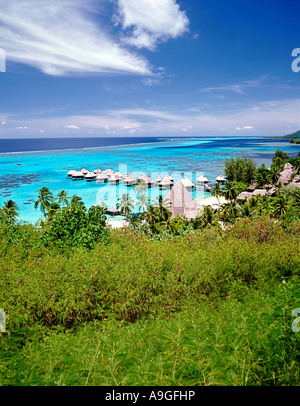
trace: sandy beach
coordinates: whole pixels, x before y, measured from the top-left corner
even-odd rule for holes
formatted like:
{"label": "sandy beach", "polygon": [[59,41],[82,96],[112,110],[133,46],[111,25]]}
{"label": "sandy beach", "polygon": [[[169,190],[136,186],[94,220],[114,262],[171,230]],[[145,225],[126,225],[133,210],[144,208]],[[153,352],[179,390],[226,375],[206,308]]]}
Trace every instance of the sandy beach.
{"label": "sandy beach", "polygon": [[223,204],[229,202],[222,196],[223,197],[219,197],[219,202],[218,199],[215,197],[211,196],[203,199],[198,199],[197,202],[204,206],[209,205],[214,208],[218,207]]}

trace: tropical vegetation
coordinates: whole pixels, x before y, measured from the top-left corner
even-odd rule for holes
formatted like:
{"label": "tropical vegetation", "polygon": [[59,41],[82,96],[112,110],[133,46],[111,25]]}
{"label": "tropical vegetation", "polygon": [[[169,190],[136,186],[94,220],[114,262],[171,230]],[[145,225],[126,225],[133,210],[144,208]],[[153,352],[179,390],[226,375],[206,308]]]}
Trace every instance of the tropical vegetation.
{"label": "tropical vegetation", "polygon": [[[42,188],[38,193],[36,204],[43,217],[37,225],[23,224],[18,221],[18,208],[13,201],[6,201],[0,211],[0,306],[6,313],[6,331],[0,334],[0,385],[55,386],[139,386],[205,386],[218,385],[241,386],[294,386],[300,384],[300,336],[292,327],[292,311],[300,307],[299,283],[300,279],[300,188],[277,185],[273,196],[257,196],[244,200],[237,200],[238,194],[253,182],[274,182],[267,176],[273,168],[258,167],[243,156],[236,167],[232,159],[229,163],[233,176],[222,186],[216,186],[213,192],[216,197],[226,196],[227,202],[217,210],[207,205],[193,221],[171,216],[170,204],[160,196],[155,202],[149,202],[143,188],[135,190],[141,205],[141,213],[132,213],[133,202],[126,194],[120,197],[118,207],[129,219],[129,227],[113,231],[107,227],[105,205],[86,208],[81,198],[61,190],[56,197],[48,188]],[[290,158],[278,152],[271,165],[281,168]]]}

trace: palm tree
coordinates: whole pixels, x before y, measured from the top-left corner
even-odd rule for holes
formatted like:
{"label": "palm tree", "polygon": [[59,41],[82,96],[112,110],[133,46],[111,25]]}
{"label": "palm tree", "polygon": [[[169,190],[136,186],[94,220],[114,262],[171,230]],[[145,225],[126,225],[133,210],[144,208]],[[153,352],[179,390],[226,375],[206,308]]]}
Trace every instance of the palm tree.
{"label": "palm tree", "polygon": [[271,211],[270,200],[264,196],[256,196],[256,197],[252,199],[255,201],[255,204],[253,212],[256,216],[270,215],[271,213]]}
{"label": "palm tree", "polygon": [[79,205],[84,206],[84,203],[81,197],[75,194],[71,197],[71,200],[70,205]]}
{"label": "palm tree", "polygon": [[277,166],[273,165],[275,166],[271,166],[271,168],[269,172],[269,179],[270,181],[273,185],[277,183],[280,177],[280,170]]}
{"label": "palm tree", "polygon": [[220,216],[221,219],[226,222],[233,223],[235,218],[237,218],[240,214],[240,210],[235,201],[231,201],[231,202],[224,204],[221,209]]}
{"label": "palm tree", "polygon": [[133,188],[133,190],[138,197],[141,193],[144,193],[147,188],[147,186],[146,182],[142,179],[138,179],[136,183]]}
{"label": "palm tree", "polygon": [[238,195],[238,191],[235,184],[232,182],[226,182],[225,186],[225,190],[224,190],[223,194],[226,200],[233,201],[235,200]]}
{"label": "palm tree", "polygon": [[58,202],[59,204],[63,203],[62,204],[67,206],[69,203],[70,196],[69,198],[68,194],[66,190],[62,190],[60,191],[59,191],[57,195]]}
{"label": "palm tree", "polygon": [[50,219],[50,222],[53,218],[55,214],[60,208],[60,207],[59,203],[55,202],[52,202],[47,209],[47,214],[44,215],[48,218],[49,221]]}
{"label": "palm tree", "polygon": [[138,208],[140,211],[144,209],[144,207],[146,207],[150,204],[150,200],[146,194],[147,193],[141,193],[138,198],[138,201],[137,201],[139,205]]}
{"label": "palm tree", "polygon": [[161,221],[165,219],[166,218],[168,218],[169,214],[171,214],[169,209],[170,205],[170,203],[166,201],[165,200],[163,196],[164,195],[159,195],[156,199],[154,206],[157,208],[158,214]]}
{"label": "palm tree", "polygon": [[17,210],[19,210],[19,208],[17,204],[11,199],[4,202],[2,209],[4,214],[5,213],[14,223],[16,220],[16,216],[17,218],[18,214]]}
{"label": "palm tree", "polygon": [[125,216],[129,215],[134,207],[134,203],[132,198],[127,194],[123,193],[125,194],[122,194],[121,198],[118,199],[117,208],[120,209],[120,213],[125,215]]}
{"label": "palm tree", "polygon": [[257,169],[256,174],[256,179],[257,186],[262,187],[266,184],[268,184],[270,180],[270,174],[268,168],[263,164]]}
{"label": "palm tree", "polygon": [[152,229],[154,229],[153,228],[155,224],[156,223],[160,221],[160,219],[159,215],[157,211],[157,208],[150,204],[147,210],[143,215],[144,218]]}
{"label": "palm tree", "polygon": [[272,213],[274,217],[280,217],[281,215],[285,214],[288,209],[290,204],[289,200],[289,196],[281,194],[280,195],[274,198],[272,203]]}
{"label": "palm tree", "polygon": [[218,222],[216,214],[214,212],[212,207],[208,205],[203,207],[205,208],[204,209],[202,214],[200,218],[200,222],[201,226],[205,228],[205,227],[210,226],[217,225]]}
{"label": "palm tree", "polygon": [[285,152],[278,149],[277,149],[272,159],[272,163],[281,168],[285,165],[284,164],[288,161],[289,157],[288,153]]}
{"label": "palm tree", "polygon": [[223,196],[223,192],[221,188],[220,183],[217,182],[214,187],[211,191],[211,195],[216,197],[219,205],[220,205],[220,201],[219,198]]}
{"label": "palm tree", "polygon": [[43,188],[39,189],[39,193],[38,198],[34,204],[34,208],[36,209],[39,207],[41,208],[39,209],[43,212],[44,216],[46,212],[51,203],[55,202],[54,201],[53,195],[51,191],[46,187],[41,187]]}

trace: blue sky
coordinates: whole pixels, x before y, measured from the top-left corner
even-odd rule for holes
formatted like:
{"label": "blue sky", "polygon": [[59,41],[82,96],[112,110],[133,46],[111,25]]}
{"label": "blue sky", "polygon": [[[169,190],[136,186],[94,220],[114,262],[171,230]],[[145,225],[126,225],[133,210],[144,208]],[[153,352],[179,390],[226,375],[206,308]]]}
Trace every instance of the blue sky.
{"label": "blue sky", "polygon": [[[0,138],[127,136],[182,136],[283,135],[300,129],[300,73],[292,71],[292,50],[300,47],[300,34],[299,25],[300,5],[298,1],[266,0],[122,0],[28,0],[11,1],[0,0],[0,57],[5,53],[5,72],[0,72]],[[2,58],[0,70],[4,71]]]}

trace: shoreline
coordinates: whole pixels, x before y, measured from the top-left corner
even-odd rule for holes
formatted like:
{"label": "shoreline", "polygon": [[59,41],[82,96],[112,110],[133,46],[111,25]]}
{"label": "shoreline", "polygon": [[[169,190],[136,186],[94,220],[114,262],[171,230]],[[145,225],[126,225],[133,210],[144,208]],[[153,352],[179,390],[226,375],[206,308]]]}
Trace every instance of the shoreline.
{"label": "shoreline", "polygon": [[197,202],[204,206],[208,206],[209,205],[213,207],[216,206],[220,207],[223,204],[228,203],[228,199],[227,201],[223,196],[219,197],[219,203],[217,198],[213,196],[212,196],[201,199],[198,199]]}

